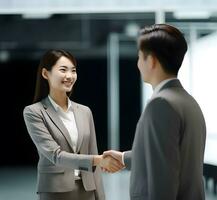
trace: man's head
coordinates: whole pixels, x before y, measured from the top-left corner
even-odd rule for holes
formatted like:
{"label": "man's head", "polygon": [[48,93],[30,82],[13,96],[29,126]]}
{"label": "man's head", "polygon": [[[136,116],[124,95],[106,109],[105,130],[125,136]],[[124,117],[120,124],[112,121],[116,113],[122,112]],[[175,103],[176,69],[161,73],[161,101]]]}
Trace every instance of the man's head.
{"label": "man's head", "polygon": [[146,73],[145,69],[141,69],[141,62],[147,62],[146,65],[153,64],[154,60],[152,58],[156,59],[160,65],[164,73],[173,76],[177,76],[179,69],[180,68],[185,54],[187,50],[187,44],[185,39],[182,33],[176,28],[170,25],[166,24],[153,24],[155,25],[145,27],[141,29],[140,34],[138,39],[138,43],[139,53],[143,60],[138,61],[138,66],[140,69],[141,73]]}

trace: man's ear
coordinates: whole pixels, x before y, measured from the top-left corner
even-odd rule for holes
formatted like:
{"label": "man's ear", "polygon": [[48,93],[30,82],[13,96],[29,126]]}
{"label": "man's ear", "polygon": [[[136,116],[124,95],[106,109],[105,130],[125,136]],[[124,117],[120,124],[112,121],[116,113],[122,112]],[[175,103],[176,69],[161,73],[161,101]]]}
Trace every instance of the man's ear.
{"label": "man's ear", "polygon": [[46,68],[42,68],[42,76],[44,79],[48,79],[48,70]]}
{"label": "man's ear", "polygon": [[154,69],[156,65],[156,58],[153,54],[149,54],[146,59],[147,59],[148,65],[150,68],[150,69]]}

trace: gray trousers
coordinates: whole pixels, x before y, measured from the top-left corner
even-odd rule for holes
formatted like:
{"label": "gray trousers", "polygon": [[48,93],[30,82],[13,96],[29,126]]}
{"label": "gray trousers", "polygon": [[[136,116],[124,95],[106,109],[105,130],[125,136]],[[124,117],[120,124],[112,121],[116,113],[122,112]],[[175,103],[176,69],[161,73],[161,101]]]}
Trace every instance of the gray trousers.
{"label": "gray trousers", "polygon": [[85,191],[83,184],[81,180],[77,180],[76,182],[75,180],[75,187],[73,191],[67,192],[54,193],[49,192],[45,193],[38,193],[38,200],[95,200],[95,196],[94,191]]}

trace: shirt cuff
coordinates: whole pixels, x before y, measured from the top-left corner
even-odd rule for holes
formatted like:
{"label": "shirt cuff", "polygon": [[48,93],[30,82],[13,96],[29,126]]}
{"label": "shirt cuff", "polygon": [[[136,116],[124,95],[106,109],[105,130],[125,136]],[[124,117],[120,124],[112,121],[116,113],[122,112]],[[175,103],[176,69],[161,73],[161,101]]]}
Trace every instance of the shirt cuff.
{"label": "shirt cuff", "polygon": [[123,152],[122,155],[122,162],[125,167],[124,156],[125,152]]}

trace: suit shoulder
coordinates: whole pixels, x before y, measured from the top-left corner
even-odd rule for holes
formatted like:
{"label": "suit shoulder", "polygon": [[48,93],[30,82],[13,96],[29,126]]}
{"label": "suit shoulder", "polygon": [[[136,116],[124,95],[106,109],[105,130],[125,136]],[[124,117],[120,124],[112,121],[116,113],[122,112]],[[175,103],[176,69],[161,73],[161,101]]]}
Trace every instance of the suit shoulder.
{"label": "suit shoulder", "polygon": [[76,102],[72,101],[72,105],[77,108],[87,112],[91,112],[91,109],[87,106]]}
{"label": "suit shoulder", "polygon": [[170,104],[169,100],[163,97],[159,96],[157,97],[156,97],[149,101],[149,104],[148,102],[147,107],[150,107],[163,104]]}
{"label": "suit shoulder", "polygon": [[149,112],[153,113],[157,113],[156,114],[160,112],[164,112],[170,110],[171,112],[175,112],[175,113],[177,112],[172,103],[171,103],[169,99],[162,97],[156,97],[152,99],[147,105],[145,111],[151,113]]}
{"label": "suit shoulder", "polygon": [[24,107],[23,112],[24,114],[28,112],[32,112],[37,113],[40,109],[41,108],[43,107],[41,103],[42,102],[37,102],[35,103]]}

